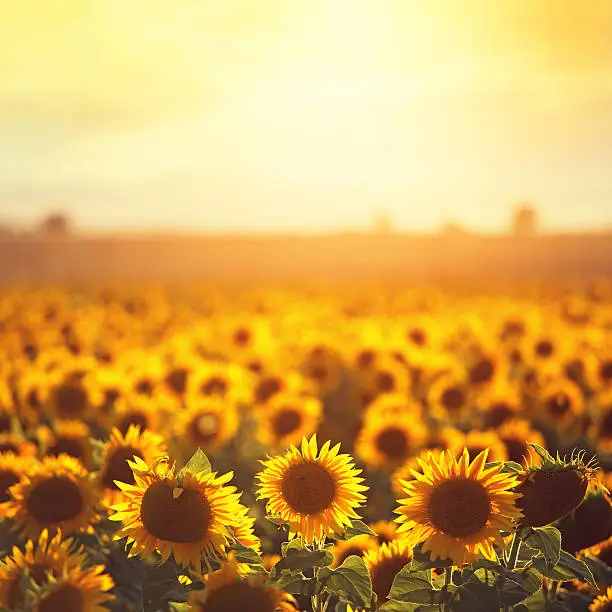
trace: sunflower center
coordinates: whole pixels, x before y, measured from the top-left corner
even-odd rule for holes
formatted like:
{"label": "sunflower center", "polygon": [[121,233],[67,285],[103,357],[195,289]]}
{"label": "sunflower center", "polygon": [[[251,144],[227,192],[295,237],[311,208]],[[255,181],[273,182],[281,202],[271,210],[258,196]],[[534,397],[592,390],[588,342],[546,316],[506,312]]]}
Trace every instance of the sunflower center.
{"label": "sunflower center", "polygon": [[475,364],[469,371],[469,379],[472,384],[481,384],[490,381],[495,373],[495,367],[491,360],[487,359],[483,359]]}
{"label": "sunflower center", "polygon": [[104,391],[104,402],[106,405],[110,405],[114,404],[116,400],[120,397],[120,393],[117,389],[109,388]]}
{"label": "sunflower center", "polygon": [[176,368],[167,375],[166,380],[166,384],[176,393],[180,395],[184,394],[186,391],[189,372],[186,368]]}
{"label": "sunflower center", "polygon": [[571,402],[567,395],[562,393],[558,393],[549,399],[547,404],[549,412],[553,416],[558,417],[562,417],[566,414],[571,410]]}
{"label": "sunflower center", "polygon": [[583,362],[578,359],[573,360],[565,364],[564,369],[565,376],[570,380],[576,383],[580,382],[584,377],[585,371],[585,367]]}
{"label": "sunflower center", "polygon": [[376,375],[376,381],[377,389],[382,392],[389,392],[393,391],[396,387],[396,383],[395,378],[390,372],[382,371]]}
{"label": "sunflower center", "polygon": [[5,502],[11,499],[9,491],[10,487],[19,482],[19,477],[16,473],[11,470],[2,469],[4,470],[0,470],[0,503]]}
{"label": "sunflower center", "polygon": [[603,381],[607,382],[612,381],[612,361],[606,361],[600,365],[600,376]]}
{"label": "sunflower center", "polygon": [[142,395],[151,396],[154,390],[154,384],[151,380],[147,379],[142,379],[135,385],[135,390],[138,394]]}
{"label": "sunflower center", "polygon": [[310,373],[312,378],[317,381],[321,382],[325,381],[328,375],[328,370],[324,365],[320,364],[312,367]]}
{"label": "sunflower center", "polygon": [[67,478],[60,476],[55,476],[41,482],[34,487],[27,498],[26,503],[28,514],[41,524],[53,524],[73,519],[82,511],[84,503],[78,484]]}
{"label": "sunflower center", "polygon": [[17,445],[13,443],[7,442],[3,442],[5,443],[0,443],[0,453],[14,453],[15,455],[19,455],[19,449]]}
{"label": "sunflower center", "polygon": [[141,519],[146,530],[159,540],[178,543],[191,543],[199,541],[205,536],[212,522],[212,513],[210,503],[202,492],[185,488],[176,499],[173,495],[173,486],[162,482],[151,485],[143,496],[141,504]]}
{"label": "sunflower center", "polygon": [[243,612],[247,610],[250,612],[273,612],[277,609],[276,604],[269,593],[262,589],[244,582],[236,582],[218,589],[212,592],[205,603],[200,605],[201,612]]}
{"label": "sunflower center", "polygon": [[37,389],[31,389],[26,395],[26,403],[29,407],[34,409],[39,408],[41,404],[38,393]]}
{"label": "sunflower center", "polygon": [[518,439],[514,438],[502,438],[502,441],[506,447],[508,454],[508,460],[516,462],[521,463],[523,459],[527,452],[527,448],[525,444]]}
{"label": "sunflower center", "polygon": [[250,343],[251,338],[251,334],[249,330],[245,328],[239,328],[234,332],[233,337],[233,341],[236,346],[244,347]]}
{"label": "sunflower center", "polygon": [[358,368],[362,369],[366,369],[370,367],[373,363],[375,359],[375,352],[369,349],[363,349],[358,355],[356,360]]}
{"label": "sunflower center", "polygon": [[412,560],[410,555],[399,555],[382,559],[379,563],[374,566],[371,571],[372,585],[373,590],[376,594],[379,602],[383,602],[387,598],[394,580],[396,576],[406,564]]}
{"label": "sunflower center", "polygon": [[488,521],[491,510],[491,505],[485,488],[477,482],[465,479],[454,479],[444,481],[432,491],[427,510],[429,519],[435,528],[452,537],[459,538],[475,535]]}
{"label": "sunflower center", "polygon": [[394,461],[403,460],[408,457],[410,449],[409,441],[404,430],[396,427],[388,427],[379,434],[376,439],[376,445],[381,452],[389,459]]}
{"label": "sunflower center", "polygon": [[75,438],[63,436],[59,436],[56,441],[47,451],[47,455],[52,456],[57,456],[62,453],[78,459],[83,459],[84,454],[81,442]]}
{"label": "sunflower center", "polygon": [[549,357],[554,353],[554,347],[551,341],[545,340],[538,342],[535,347],[535,351],[538,356],[545,358]]}
{"label": "sunflower center", "polygon": [[204,413],[197,416],[192,422],[190,427],[193,438],[203,443],[209,442],[215,439],[220,427],[220,420],[218,415],[211,413]]}
{"label": "sunflower center", "polygon": [[490,427],[499,427],[512,416],[513,412],[512,408],[508,405],[502,402],[491,405],[486,414],[486,424]]}
{"label": "sunflower center", "polygon": [[349,556],[357,556],[362,557],[364,553],[363,549],[356,546],[352,546],[345,549],[341,554],[337,556],[336,561],[335,559],[337,565],[341,565]]}
{"label": "sunflower center", "polygon": [[200,388],[203,395],[209,396],[214,395],[224,395],[228,389],[228,385],[226,380],[220,376],[211,376],[206,382],[202,384]]}
{"label": "sunflower center", "polygon": [[276,414],[273,420],[272,426],[277,437],[282,437],[287,435],[298,429],[301,423],[301,416],[297,410],[290,408],[285,408]]}
{"label": "sunflower center", "polygon": [[256,392],[256,398],[259,403],[265,403],[282,389],[282,382],[276,377],[268,377],[261,381],[258,386]]}
{"label": "sunflower center", "polygon": [[102,476],[102,483],[105,488],[116,489],[120,488],[115,484],[115,480],[132,485],[136,483],[133,473],[126,460],[132,460],[134,456],[142,459],[144,458],[140,450],[131,446],[125,446],[115,450],[107,461],[105,469]]}
{"label": "sunflower center", "polygon": [[599,426],[598,432],[600,436],[607,439],[612,437],[612,406],[606,410]]}
{"label": "sunflower center", "polygon": [[312,461],[292,465],[286,472],[281,483],[281,492],[287,503],[295,512],[305,515],[317,514],[330,507],[335,497],[336,491],[336,484],[334,479],[325,467]]}
{"label": "sunflower center", "polygon": [[142,432],[143,431],[148,428],[149,422],[147,417],[144,413],[133,411],[135,412],[130,412],[124,415],[117,425],[117,427],[122,434],[125,435],[131,425],[139,426]]}
{"label": "sunflower center", "polygon": [[0,433],[3,432],[10,432],[11,430],[11,420],[9,416],[7,415],[2,415],[4,416],[0,416]]}
{"label": "sunflower center", "polygon": [[461,388],[455,386],[447,388],[442,394],[441,402],[444,407],[449,410],[454,411],[458,410],[464,405],[465,399],[465,395]]}
{"label": "sunflower center", "polygon": [[418,328],[414,328],[408,333],[408,337],[411,342],[418,346],[423,346],[426,342],[426,335],[424,331]]}
{"label": "sunflower center", "polygon": [[66,584],[53,591],[40,602],[37,608],[38,612],[83,612],[85,608],[84,598],[80,590],[76,587],[70,584]]}
{"label": "sunflower center", "polygon": [[80,386],[71,384],[65,384],[60,387],[57,392],[57,404],[58,412],[64,417],[78,417],[86,410],[88,401],[87,394],[84,388]]}

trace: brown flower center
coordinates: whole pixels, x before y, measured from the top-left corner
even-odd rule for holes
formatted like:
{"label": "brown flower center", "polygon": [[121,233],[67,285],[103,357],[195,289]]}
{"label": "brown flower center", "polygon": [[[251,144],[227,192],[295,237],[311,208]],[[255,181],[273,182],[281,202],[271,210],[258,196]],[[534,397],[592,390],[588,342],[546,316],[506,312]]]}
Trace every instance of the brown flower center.
{"label": "brown flower center", "polygon": [[53,591],[42,600],[38,605],[37,612],[83,612],[85,608],[84,598],[80,590],[76,587],[69,584],[65,584]]}
{"label": "brown flower center", "polygon": [[464,479],[454,479],[444,481],[433,490],[428,505],[428,517],[434,527],[449,536],[457,538],[463,538],[476,534],[488,521],[491,510],[491,506],[487,492],[483,486],[475,481]]}
{"label": "brown flower center", "polygon": [[543,358],[548,358],[553,354],[554,350],[554,346],[551,341],[546,340],[542,340],[537,343],[535,347],[535,351],[537,355]]}
{"label": "brown flower center", "polygon": [[4,443],[0,443],[0,453],[14,453],[15,455],[19,455],[19,450],[18,445],[15,444],[10,442],[2,442]]}
{"label": "brown flower center", "polygon": [[408,338],[414,345],[421,346],[425,345],[427,338],[425,332],[421,329],[415,328],[410,330],[408,334]]}
{"label": "brown flower center", "polygon": [[376,438],[376,446],[389,460],[396,461],[403,461],[409,456],[410,446],[408,438],[404,430],[396,427],[391,426],[383,430]]}
{"label": "brown flower center", "polygon": [[608,382],[612,381],[612,361],[606,361],[600,364],[599,373],[600,371],[600,377],[604,382]]}
{"label": "brown flower center", "polygon": [[106,405],[110,405],[114,404],[116,400],[120,397],[120,393],[117,389],[113,388],[109,388],[104,391],[104,402]]}
{"label": "brown flower center", "polygon": [[143,431],[148,428],[149,422],[148,418],[145,413],[133,411],[135,412],[129,412],[122,417],[117,425],[117,427],[122,434],[125,435],[131,425],[139,426],[142,432]]}
{"label": "brown flower center", "polygon": [[508,455],[508,460],[516,462],[521,463],[525,455],[527,455],[528,449],[525,443],[516,438],[502,438],[502,441],[506,447]]}
{"label": "brown flower center", "polygon": [[328,371],[326,367],[322,364],[318,364],[311,367],[310,374],[313,379],[319,382],[323,382],[327,379],[328,375]]}
{"label": "brown flower center", "polygon": [[237,346],[243,347],[248,345],[251,340],[251,335],[250,331],[246,328],[239,328],[234,332],[233,337],[233,343]]}
{"label": "brown flower center", "polygon": [[73,519],[83,510],[84,501],[78,484],[66,477],[60,476],[54,476],[34,486],[26,500],[27,511],[35,520],[44,525],[53,524]]}
{"label": "brown flower center", "polygon": [[140,379],[135,386],[135,390],[138,394],[142,395],[151,396],[154,390],[154,384],[151,380],[147,379]]}
{"label": "brown flower center", "polygon": [[13,471],[9,469],[2,469],[0,472],[0,503],[5,502],[11,499],[11,496],[9,492],[10,487],[19,482],[19,476]]}
{"label": "brown flower center", "polygon": [[465,400],[465,394],[461,388],[456,386],[452,386],[444,390],[441,397],[441,403],[447,410],[456,411],[463,407]]}
{"label": "brown flower center", "polygon": [[87,392],[79,385],[65,384],[58,388],[56,395],[57,407],[58,411],[62,417],[67,418],[77,417],[83,414],[87,407],[88,401]]}
{"label": "brown flower center", "polygon": [[475,364],[469,371],[469,379],[471,384],[476,384],[476,385],[488,382],[492,379],[495,373],[495,367],[492,361],[488,359],[483,359]]}
{"label": "brown flower center", "polygon": [[62,453],[81,460],[84,458],[84,450],[81,441],[75,438],[64,436],[59,436],[56,441],[47,451],[47,455],[52,456],[57,456]]}
{"label": "brown flower center", "polygon": [[364,553],[363,549],[356,546],[351,546],[351,547],[344,549],[341,554],[338,555],[335,559],[335,564],[339,566],[350,556],[357,556],[362,557]]}
{"label": "brown flower center", "polygon": [[298,410],[288,407],[279,411],[275,416],[272,423],[272,427],[276,436],[281,437],[285,436],[295,431],[300,427],[302,419]]}
{"label": "brown flower center", "polygon": [[366,369],[370,367],[374,362],[376,356],[374,351],[370,349],[365,349],[360,352],[357,356],[356,362],[359,369]]}
{"label": "brown flower center", "polygon": [[11,418],[7,415],[3,415],[1,416],[0,417],[0,433],[7,433],[11,431]]}
{"label": "brown flower center", "polygon": [[192,543],[201,540],[206,534],[212,522],[213,517],[210,504],[204,493],[196,490],[183,489],[181,494],[175,499],[172,485],[164,482],[152,483],[143,496],[141,504],[141,519],[146,530],[159,540],[178,543]]}
{"label": "brown flower center", "polygon": [[272,397],[282,390],[282,381],[277,377],[269,377],[262,380],[257,387],[255,395],[258,403],[265,403]]}
{"label": "brown flower center", "polygon": [[612,438],[612,406],[607,408],[600,422],[598,430],[599,436],[607,439]]}
{"label": "brown flower center", "polygon": [[220,588],[212,592],[208,597],[206,602],[200,605],[201,612],[244,612],[247,610],[250,612],[273,612],[276,608],[276,604],[273,600],[271,595],[263,589],[245,582],[236,582]]}
{"label": "brown flower center", "polygon": [[494,428],[499,427],[513,415],[513,409],[507,404],[500,402],[490,406],[485,415],[485,426]]}
{"label": "brown flower center", "polygon": [[376,378],[376,387],[380,392],[385,393],[392,392],[396,387],[396,381],[394,376],[390,372],[382,371],[377,373]]}
{"label": "brown flower center", "polygon": [[573,360],[565,364],[564,369],[565,376],[570,380],[577,383],[581,382],[584,378],[585,372],[585,366],[583,362],[578,359]]}
{"label": "brown flower center", "polygon": [[394,580],[397,574],[401,571],[404,566],[412,560],[411,556],[406,554],[383,559],[371,569],[372,588],[381,603],[385,601],[389,593]]}
{"label": "brown flower center", "polygon": [[143,459],[143,456],[140,450],[131,446],[124,446],[116,449],[107,460],[105,468],[102,475],[102,483],[105,488],[118,489],[119,487],[115,484],[114,480],[133,485],[135,481],[134,475],[126,460],[132,460],[134,456]]}
{"label": "brown flower center", "polygon": [[189,373],[189,370],[186,368],[176,368],[169,373],[166,378],[165,381],[172,391],[179,395],[183,395],[186,391]]}
{"label": "brown flower center", "polygon": [[335,498],[336,492],[336,481],[325,467],[313,461],[307,461],[290,466],[283,477],[281,484],[281,492],[287,503],[295,512],[305,515],[313,515],[329,508]]}
{"label": "brown flower center", "polygon": [[570,411],[572,406],[570,398],[566,394],[562,393],[556,394],[548,400],[547,405],[549,413],[554,417],[563,417]]}
{"label": "brown flower center", "polygon": [[214,375],[216,376],[211,376],[208,380],[201,385],[200,389],[203,395],[209,396],[214,395],[225,395],[228,389],[228,384],[226,380],[220,376]]}
{"label": "brown flower center", "polygon": [[212,442],[216,438],[220,428],[221,423],[218,415],[213,413],[203,413],[196,416],[190,424],[189,428],[192,439],[204,444]]}

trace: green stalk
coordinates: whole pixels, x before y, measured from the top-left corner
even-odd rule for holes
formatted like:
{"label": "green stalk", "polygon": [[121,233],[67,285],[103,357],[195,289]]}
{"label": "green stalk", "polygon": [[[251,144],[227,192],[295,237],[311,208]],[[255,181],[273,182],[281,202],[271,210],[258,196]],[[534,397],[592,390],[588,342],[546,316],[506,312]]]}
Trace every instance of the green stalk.
{"label": "green stalk", "polygon": [[[453,566],[449,566],[445,568],[445,573],[444,590],[446,591],[450,585],[452,585],[453,570]],[[450,601],[445,601],[443,608],[443,612],[448,612],[450,605]]]}

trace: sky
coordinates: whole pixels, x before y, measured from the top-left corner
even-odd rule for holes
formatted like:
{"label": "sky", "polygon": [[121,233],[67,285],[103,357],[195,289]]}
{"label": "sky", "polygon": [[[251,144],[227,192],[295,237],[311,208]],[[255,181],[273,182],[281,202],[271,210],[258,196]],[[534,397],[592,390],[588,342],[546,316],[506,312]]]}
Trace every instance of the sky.
{"label": "sky", "polygon": [[546,230],[612,227],[612,1],[601,0],[128,0],[0,0],[0,221],[33,224],[51,210],[64,210],[80,228],[92,230],[313,231],[368,228],[377,214],[386,213],[401,230],[433,231],[450,221],[480,232],[506,229],[515,202],[532,201]]}

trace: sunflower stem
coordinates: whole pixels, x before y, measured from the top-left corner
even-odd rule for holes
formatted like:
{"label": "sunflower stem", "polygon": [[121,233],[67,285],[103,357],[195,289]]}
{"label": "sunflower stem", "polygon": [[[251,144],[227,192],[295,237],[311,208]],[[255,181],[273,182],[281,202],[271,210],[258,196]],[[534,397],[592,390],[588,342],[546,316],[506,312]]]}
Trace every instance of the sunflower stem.
{"label": "sunflower stem", "polygon": [[549,602],[553,602],[556,601],[557,597],[558,590],[560,585],[559,581],[555,581],[557,580],[551,582],[548,593],[548,598]]}
{"label": "sunflower stem", "polygon": [[[453,567],[452,565],[445,568],[444,590],[447,590],[450,585],[452,585],[453,571]],[[447,599],[443,606],[443,612],[448,612],[450,603]]]}

